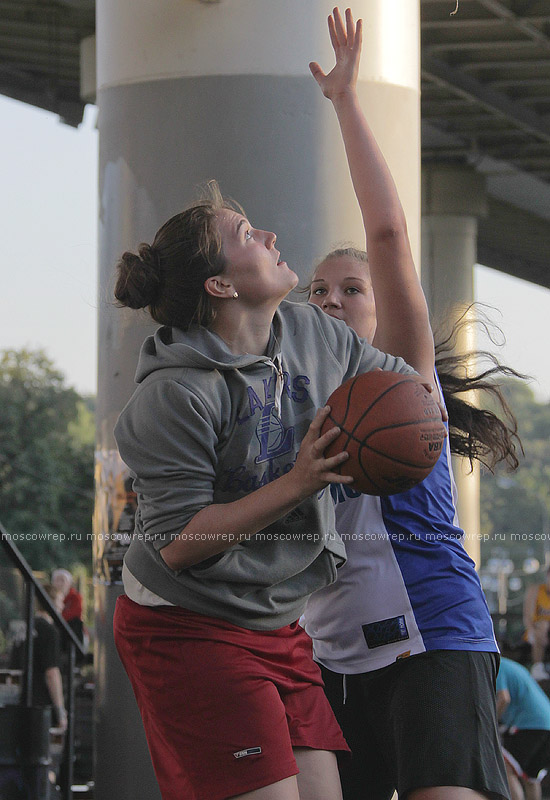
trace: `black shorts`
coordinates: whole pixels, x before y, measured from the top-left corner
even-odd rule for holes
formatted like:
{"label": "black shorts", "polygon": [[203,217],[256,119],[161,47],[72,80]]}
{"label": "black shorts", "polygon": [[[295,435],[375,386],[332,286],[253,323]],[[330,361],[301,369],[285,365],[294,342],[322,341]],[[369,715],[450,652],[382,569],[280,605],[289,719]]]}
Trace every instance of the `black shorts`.
{"label": "black shorts", "polygon": [[439,786],[458,786],[467,787],[495,798],[509,798],[508,784],[498,734],[495,705],[495,685],[499,656],[494,653],[438,650],[416,655],[396,662],[385,668],[363,674],[343,676],[324,669],[325,690],[352,751],[352,759],[342,767],[341,775],[345,800],[389,800],[396,788],[401,799],[415,789]]}
{"label": "black shorts", "polygon": [[519,776],[531,781],[541,781],[545,776],[550,766],[550,731],[544,730],[518,730],[514,732],[505,732],[502,738],[505,759]]}

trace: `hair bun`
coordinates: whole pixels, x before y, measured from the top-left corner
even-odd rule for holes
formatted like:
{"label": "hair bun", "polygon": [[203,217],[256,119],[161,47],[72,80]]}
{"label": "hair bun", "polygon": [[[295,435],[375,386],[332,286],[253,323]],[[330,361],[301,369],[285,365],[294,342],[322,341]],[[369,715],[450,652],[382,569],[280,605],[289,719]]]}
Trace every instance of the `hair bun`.
{"label": "hair bun", "polygon": [[117,265],[118,277],[114,293],[116,298],[122,306],[126,306],[135,309],[149,307],[158,297],[161,279],[160,264],[160,258],[157,250],[147,243],[142,243],[138,249],[138,253],[124,252]]}

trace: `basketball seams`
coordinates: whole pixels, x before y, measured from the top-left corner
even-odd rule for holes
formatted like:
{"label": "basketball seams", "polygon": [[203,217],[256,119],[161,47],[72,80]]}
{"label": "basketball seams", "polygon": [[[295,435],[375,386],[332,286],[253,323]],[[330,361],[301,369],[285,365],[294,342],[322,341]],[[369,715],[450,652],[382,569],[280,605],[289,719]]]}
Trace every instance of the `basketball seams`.
{"label": "basketball seams", "polygon": [[[364,476],[372,485],[374,487],[378,490],[377,494],[382,495],[384,494],[384,488],[372,478],[365,468],[360,458],[360,447],[359,449],[358,458],[358,462],[361,467]],[[352,484],[351,484],[353,489],[353,482]]]}
{"label": "basketball seams", "polygon": [[[426,463],[420,464],[402,460],[378,450],[370,445],[360,445],[358,449],[358,457],[361,458],[361,451],[363,448],[372,452],[388,461],[405,466],[418,469],[424,472],[426,471],[427,467]],[[360,462],[363,470],[364,469],[362,463]]]}
{"label": "basketball seams", "polygon": [[[341,429],[341,433],[346,435],[347,439],[341,450],[346,450],[350,441],[357,441],[354,436],[355,432],[378,401],[384,398],[393,390],[407,383],[417,383],[406,378],[386,388],[382,393],[377,396],[357,420],[350,432],[345,427],[346,419],[350,409],[353,390],[359,376],[355,376],[350,385],[346,400],[346,409],[341,423],[339,422],[329,413],[329,417],[334,424]],[[423,418],[404,423],[399,423],[395,425],[386,426],[375,430],[368,434],[367,438],[378,431],[393,428],[400,427],[404,425],[414,425],[428,421]]]}
{"label": "basketball seams", "polygon": [[[386,388],[382,393],[377,396],[359,418],[353,427],[350,435],[352,435],[372,409],[378,402],[380,400],[387,396],[390,392],[407,383],[416,383],[416,381],[412,381],[409,379],[404,379]],[[352,385],[348,394],[348,409],[349,407],[349,402],[353,389],[353,385]]]}
{"label": "basketball seams", "polygon": [[[328,404],[332,406],[325,424],[340,428],[339,436],[330,446],[329,452],[348,450],[350,458],[335,470],[342,475],[353,475],[355,487],[365,493],[383,496],[408,490],[426,477],[437,462],[444,436],[443,425],[428,411],[434,400],[414,376],[403,376],[387,371],[372,371],[354,376],[340,387],[341,394],[329,399]],[[427,442],[438,443],[439,454],[428,447]],[[391,391],[399,387],[401,391],[391,397]],[[417,414],[415,419],[407,418],[411,412]],[[435,454],[435,462],[427,460]],[[383,404],[376,408],[379,399]],[[370,430],[374,423],[377,427]]]}
{"label": "basketball seams", "polygon": [[[388,460],[389,461],[419,469],[426,470],[427,466],[427,463],[420,464],[408,461],[401,460],[382,451],[364,441],[362,441],[354,436],[348,438],[348,442],[351,441],[357,445],[358,452],[358,456],[360,459],[361,450],[364,448]],[[394,426],[388,426],[387,430],[394,427],[401,427],[398,425]],[[413,424],[417,423],[403,423],[403,425]],[[361,462],[361,469],[364,471],[364,467]],[[382,428],[381,430],[386,430],[386,428]]]}
{"label": "basketball seams", "polygon": [[[377,433],[389,430],[416,425],[426,424],[427,425],[431,422],[438,423],[438,421],[434,419],[419,418],[413,420],[385,425],[370,431],[365,437],[364,441],[367,441],[371,437]],[[353,437],[355,441],[360,441],[354,437]],[[441,440],[447,437],[442,436]]]}

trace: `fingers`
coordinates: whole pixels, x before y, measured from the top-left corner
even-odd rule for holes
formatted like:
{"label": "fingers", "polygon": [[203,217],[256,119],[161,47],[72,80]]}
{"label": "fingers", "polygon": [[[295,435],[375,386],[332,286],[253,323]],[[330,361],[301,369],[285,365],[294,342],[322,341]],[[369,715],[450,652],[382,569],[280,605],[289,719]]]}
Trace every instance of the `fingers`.
{"label": "fingers", "polygon": [[322,454],[331,443],[337,439],[341,432],[341,429],[337,427],[333,427],[326,432],[318,438],[315,447],[318,453]]}
{"label": "fingers", "polygon": [[[349,457],[349,453],[343,451],[336,455],[329,458],[325,459],[325,470],[331,471],[345,462]],[[338,479],[348,476],[343,476],[338,473]]]}
{"label": "fingers", "polygon": [[313,449],[318,455],[319,459],[322,459],[322,479],[324,484],[335,483],[350,483],[354,480],[351,476],[343,475],[337,469],[348,460],[350,454],[346,451],[342,451],[333,456],[327,457],[323,456],[324,452],[329,445],[336,440],[341,433],[340,428],[334,427],[318,438],[314,445]]}
{"label": "fingers", "polygon": [[355,26],[351,9],[347,8],[345,12],[345,26],[339,7],[333,8],[333,14],[328,16],[328,24],[330,37],[332,45],[335,50],[339,47],[346,46],[353,49],[356,44],[361,48],[362,38],[362,20],[358,20]]}
{"label": "fingers", "polygon": [[334,50],[337,51],[339,44],[338,38],[336,30],[335,23],[333,16],[329,14],[328,20],[328,24],[330,40]]}
{"label": "fingers", "polygon": [[[335,7],[333,10],[333,15],[335,30],[337,38],[338,44],[341,46],[345,46],[347,41],[346,31],[339,8]],[[347,11],[346,14],[347,17]]]}
{"label": "fingers", "polygon": [[353,21],[353,16],[350,8],[347,8],[345,12],[346,21],[346,25],[347,43],[348,47],[353,48],[355,39],[355,27]]}
{"label": "fingers", "polygon": [[422,379],[420,379],[421,384],[429,393],[434,395],[434,399],[440,411],[443,422],[447,422],[449,418],[447,410],[444,404],[441,400],[439,396],[439,391],[436,396],[434,393],[434,385],[431,383]]}
{"label": "fingers", "polygon": [[[341,429],[335,425],[321,435],[321,430],[330,413],[330,407],[328,405],[318,410],[308,429],[306,436],[310,436],[315,439],[313,446],[313,451],[317,457],[321,457],[324,452],[331,443],[336,440],[341,433]],[[348,454],[344,451],[325,460],[329,468],[336,466],[348,458]]]}
{"label": "fingers", "polygon": [[313,76],[319,85],[321,85],[321,83],[326,77],[325,73],[317,62],[312,62],[308,65]]}
{"label": "fingers", "polygon": [[327,405],[322,408],[318,409],[316,413],[314,418],[310,424],[308,431],[308,433],[311,432],[318,438],[322,427],[330,412],[330,406]]}
{"label": "fingers", "polygon": [[361,51],[362,47],[363,33],[363,20],[359,19],[356,24],[354,45],[355,49]]}

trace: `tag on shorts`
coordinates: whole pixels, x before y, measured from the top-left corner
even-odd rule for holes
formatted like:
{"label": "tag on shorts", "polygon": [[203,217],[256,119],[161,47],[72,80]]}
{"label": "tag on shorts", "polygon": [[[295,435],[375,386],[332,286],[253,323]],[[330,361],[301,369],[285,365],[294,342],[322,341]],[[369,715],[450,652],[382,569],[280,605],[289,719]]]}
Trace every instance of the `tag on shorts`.
{"label": "tag on shorts", "polygon": [[362,628],[367,645],[370,649],[410,639],[404,615],[363,625]]}
{"label": "tag on shorts", "polygon": [[236,759],[239,759],[251,755],[257,754],[261,754],[262,750],[261,746],[255,746],[257,747],[252,747],[241,750],[234,753],[233,754]]}

